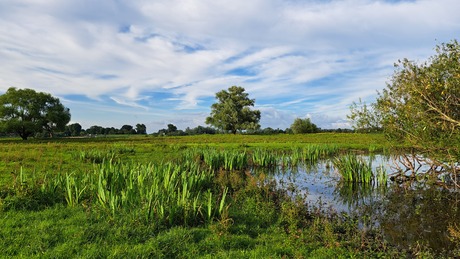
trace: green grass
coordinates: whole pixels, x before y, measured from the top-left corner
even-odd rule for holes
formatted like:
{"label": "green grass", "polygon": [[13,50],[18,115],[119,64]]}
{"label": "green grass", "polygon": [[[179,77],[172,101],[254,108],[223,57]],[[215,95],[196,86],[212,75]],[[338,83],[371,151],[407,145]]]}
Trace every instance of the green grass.
{"label": "green grass", "polygon": [[277,187],[267,174],[250,172],[251,167],[265,168],[302,163],[314,163],[319,159],[350,150],[381,151],[389,149],[382,135],[344,134],[310,134],[306,135],[278,135],[270,136],[224,135],[177,137],[139,137],[76,139],[59,139],[22,141],[7,139],[0,139],[0,251],[0,257],[90,257],[211,258],[325,258],[402,257],[413,254],[413,250],[402,250],[387,244],[378,231],[372,232],[362,231],[353,217],[319,212],[308,207],[301,197],[293,198]]}

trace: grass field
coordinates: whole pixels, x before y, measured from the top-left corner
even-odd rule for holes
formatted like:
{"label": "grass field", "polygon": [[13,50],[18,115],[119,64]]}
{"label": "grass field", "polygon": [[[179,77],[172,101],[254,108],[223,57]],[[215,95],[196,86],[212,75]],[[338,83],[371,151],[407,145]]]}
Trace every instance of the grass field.
{"label": "grass field", "polygon": [[81,139],[59,139],[22,141],[13,139],[0,139],[0,226],[0,256],[5,257],[50,257],[57,258],[80,257],[126,258],[137,257],[174,258],[355,258],[431,256],[430,252],[422,247],[402,249],[389,245],[378,230],[366,231],[358,227],[358,219],[350,215],[332,213],[321,207],[313,209],[306,206],[301,197],[293,198],[287,195],[285,190],[278,189],[267,173],[252,173],[246,168],[252,164],[262,167],[273,166],[273,155],[289,154],[289,164],[296,157],[303,162],[351,150],[383,152],[391,148],[380,134],[322,134],[257,136],[245,135],[209,135],[178,137],[133,136],[128,138],[104,137]]}

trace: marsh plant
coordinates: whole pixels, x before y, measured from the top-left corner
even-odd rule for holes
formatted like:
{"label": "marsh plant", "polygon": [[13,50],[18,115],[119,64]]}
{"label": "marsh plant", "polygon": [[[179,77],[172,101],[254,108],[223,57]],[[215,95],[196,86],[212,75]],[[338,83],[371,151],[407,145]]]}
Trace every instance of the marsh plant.
{"label": "marsh plant", "polygon": [[268,150],[259,148],[252,151],[252,160],[253,166],[260,167],[273,167],[277,165],[278,163],[278,154],[277,154],[273,151]]}
{"label": "marsh plant", "polygon": [[236,170],[243,170],[247,168],[249,164],[247,151],[225,150],[219,150],[211,148],[203,147],[205,148],[194,148],[184,151],[180,160],[182,162],[193,161],[204,166],[206,168],[213,171],[225,170],[229,171]]}
{"label": "marsh plant", "polygon": [[333,165],[338,171],[342,178],[342,180],[346,182],[357,183],[372,184],[374,175],[372,169],[372,160],[366,161],[361,157],[356,156],[358,155],[348,153],[350,154],[343,155],[338,157],[333,160]]}
{"label": "marsh plant", "polygon": [[28,188],[33,195],[30,199],[35,199],[38,193],[42,196],[52,197],[70,207],[84,206],[94,208],[106,213],[113,219],[129,213],[152,223],[165,226],[186,225],[192,226],[214,221],[228,209],[227,202],[227,195],[228,189],[224,187],[220,188],[213,185],[214,173],[210,170],[205,170],[195,162],[190,162],[178,165],[172,163],[158,164],[122,163],[118,161],[105,160],[99,164],[94,164],[94,169],[89,172],[77,172],[59,174],[49,180],[44,179],[38,184],[23,186],[28,182],[26,174],[21,170],[18,181],[22,185],[15,188]]}
{"label": "marsh plant", "polygon": [[316,164],[320,159],[324,159],[336,154],[339,150],[336,145],[328,145],[310,144],[300,148],[295,148],[291,150],[290,162],[292,167],[295,167],[301,164],[305,164],[309,165]]}
{"label": "marsh plant", "polygon": [[112,160],[116,157],[116,153],[112,152],[109,152],[101,150],[93,150],[89,149],[91,150],[84,150],[76,152],[73,153],[73,157],[80,160],[81,161],[91,163],[95,163],[99,164],[103,162],[105,160]]}

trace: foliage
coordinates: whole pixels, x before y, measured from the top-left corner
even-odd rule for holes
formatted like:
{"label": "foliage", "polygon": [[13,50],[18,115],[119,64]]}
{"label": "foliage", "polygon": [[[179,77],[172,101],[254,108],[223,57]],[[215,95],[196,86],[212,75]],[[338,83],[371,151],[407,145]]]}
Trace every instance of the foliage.
{"label": "foliage", "polygon": [[72,123],[74,124],[67,125],[65,128],[65,134],[68,136],[80,136],[80,135],[82,131],[82,126],[78,123]]}
{"label": "foliage", "polygon": [[181,136],[188,135],[182,130],[178,130],[178,129],[175,125],[170,123],[171,124],[167,124],[167,128],[166,129],[164,128],[157,131],[159,132],[152,134],[155,136]]}
{"label": "foliage", "polygon": [[407,143],[421,154],[433,161],[432,165],[437,167],[441,165],[447,171],[454,172],[458,169],[456,165],[460,157],[460,44],[455,40],[449,43],[444,43],[436,47],[436,54],[427,61],[421,64],[405,59],[395,64],[396,69],[388,85],[378,96],[376,103],[371,104],[369,109],[363,104],[360,109],[356,103],[352,107],[352,113],[349,118],[354,119],[358,128],[373,128],[381,126],[387,138],[395,144]]}
{"label": "foliage", "polygon": [[382,115],[382,124],[388,137],[396,141],[407,141],[413,146],[427,151],[432,155],[441,154],[445,156],[451,154],[458,158],[459,153],[458,149],[460,142],[460,44],[456,41],[446,44],[442,44],[436,48],[437,55],[430,58],[428,62],[420,64],[405,59],[399,63],[391,81],[377,99],[377,107]]}
{"label": "foliage", "polygon": [[198,127],[192,128],[187,127],[185,130],[185,134],[190,135],[210,134],[216,134],[216,130],[214,128],[210,127],[196,126]]}
{"label": "foliage", "polygon": [[310,118],[300,119],[302,118],[296,118],[290,128],[294,134],[312,133],[316,133],[319,132],[319,129],[315,124],[311,122]]}
{"label": "foliage", "polygon": [[147,129],[145,124],[138,124],[140,123],[136,124],[136,133],[139,134],[147,134]]}
{"label": "foliage", "polygon": [[133,126],[131,125],[123,125],[120,129],[120,133],[123,134],[136,134],[136,132]]}
{"label": "foliage", "polygon": [[131,125],[125,124],[119,129],[112,127],[104,127],[96,125],[94,125],[87,129],[81,131],[81,134],[85,134],[83,133],[94,135],[105,135],[126,134],[146,134],[146,126],[143,124],[136,124],[136,128],[135,128]]}
{"label": "foliage", "polygon": [[211,112],[210,116],[206,118],[206,123],[214,126],[221,130],[235,134],[239,131],[248,130],[256,130],[260,128],[259,122],[260,118],[260,110],[252,110],[248,107],[254,106],[255,100],[248,98],[248,95],[243,87],[233,86],[228,89],[228,91],[222,90],[216,94],[217,103],[214,103],[211,107]]}
{"label": "foliage", "polygon": [[353,124],[353,128],[358,132],[378,132],[382,131],[381,124],[381,118],[380,111],[376,108],[376,103],[371,103],[369,106],[359,98],[359,103],[353,102],[350,108],[350,113],[347,117]]}
{"label": "foliage", "polygon": [[59,99],[54,97],[49,94],[41,92],[37,92],[31,89],[17,89],[12,87],[8,89],[6,93],[0,96],[0,127],[5,132],[18,134],[23,140],[27,140],[28,136],[44,131],[51,135],[56,130],[64,130],[65,126],[70,120],[71,115],[69,109],[64,107],[61,103]]}

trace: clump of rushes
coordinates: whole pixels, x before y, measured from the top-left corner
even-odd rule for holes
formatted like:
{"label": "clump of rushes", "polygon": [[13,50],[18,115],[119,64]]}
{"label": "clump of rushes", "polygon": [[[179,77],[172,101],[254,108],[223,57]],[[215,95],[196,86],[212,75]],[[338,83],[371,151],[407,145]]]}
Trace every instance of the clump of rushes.
{"label": "clump of rushes", "polygon": [[273,167],[277,165],[277,154],[276,154],[272,151],[267,150],[263,149],[255,149],[252,153],[252,160],[253,166],[266,167]]}
{"label": "clump of rushes", "polygon": [[353,154],[348,154],[337,157],[332,161],[334,166],[342,177],[342,180],[346,182],[357,183],[371,184],[373,181],[374,175],[372,171],[371,161],[367,162],[364,159]]}
{"label": "clump of rushes", "polygon": [[196,225],[212,221],[225,213],[227,188],[217,191],[212,188],[214,173],[210,170],[203,170],[196,162],[190,162],[178,165],[169,163],[159,165],[149,164],[123,163],[110,161],[105,161],[100,164],[95,164],[93,173],[82,174],[66,174],[64,182],[61,180],[52,184],[61,184],[66,200],[68,206],[76,206],[80,204],[92,202],[113,217],[123,213],[133,213],[144,216],[147,221],[169,226],[180,225]]}
{"label": "clump of rushes", "polygon": [[207,168],[215,172],[221,170],[225,170],[229,171],[236,170],[243,170],[247,168],[249,164],[248,159],[248,155],[246,151],[226,150],[222,150],[222,151],[211,148],[194,148],[183,152],[181,161],[185,162],[188,161],[202,162],[205,166]]}
{"label": "clump of rushes", "polygon": [[305,146],[302,148],[298,148],[292,149],[291,156],[291,166],[296,166],[302,163],[311,165],[317,163],[319,159],[323,159],[332,156],[338,152],[338,146],[334,145],[322,144],[323,145],[317,144],[311,144]]}
{"label": "clump of rushes", "polygon": [[379,186],[386,187],[387,185],[388,179],[388,175],[383,165],[380,165],[376,170],[376,174],[375,176],[376,182]]}
{"label": "clump of rushes", "polygon": [[224,162],[223,169],[226,170],[240,170],[244,169],[248,167],[248,159],[246,151],[241,152],[239,151],[225,151],[223,152]]}
{"label": "clump of rushes", "polygon": [[105,160],[115,159],[115,154],[116,153],[99,150],[83,150],[85,151],[80,151],[76,153],[74,153],[74,157],[79,159],[82,161],[92,163],[101,163]]}

